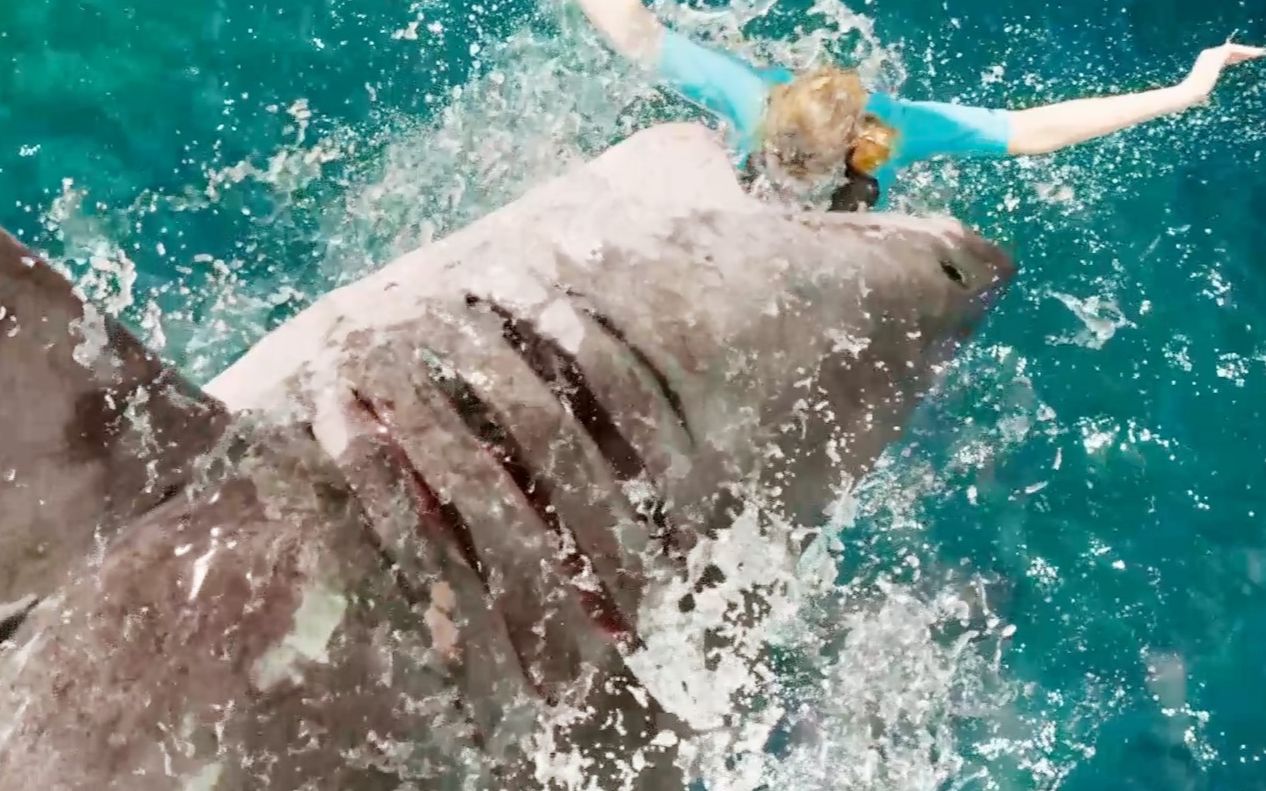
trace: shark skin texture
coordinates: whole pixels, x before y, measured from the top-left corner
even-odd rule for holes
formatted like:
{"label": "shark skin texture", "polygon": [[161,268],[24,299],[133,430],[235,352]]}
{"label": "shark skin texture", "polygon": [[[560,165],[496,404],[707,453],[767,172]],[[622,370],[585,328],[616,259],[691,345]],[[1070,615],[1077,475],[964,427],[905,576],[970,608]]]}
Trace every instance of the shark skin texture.
{"label": "shark skin texture", "polygon": [[[226,419],[225,411],[146,350],[125,328],[90,305],[84,305],[61,276],[35,259],[8,234],[0,234],[0,389],[4,399],[0,453],[0,510],[7,529],[0,529],[0,603],[49,594],[69,562],[93,552],[95,537],[109,538],[118,527],[185,485],[191,461],[212,446]],[[123,428],[139,419],[149,423],[148,446]],[[143,416],[127,414],[130,408],[143,410]]]}
{"label": "shark skin texture", "polygon": [[742,194],[717,143],[700,127],[672,124],[642,133],[481,220],[326,297],[268,336],[201,392],[163,364],[121,326],[80,301],[69,283],[7,236],[0,240],[0,433],[17,441],[0,446],[0,542],[0,789],[252,789],[681,788],[692,774],[696,736],[722,726],[730,687],[709,657],[759,633],[762,601],[773,598],[843,484],[864,474],[1016,271],[1005,254],[952,220],[797,212],[766,207]]}

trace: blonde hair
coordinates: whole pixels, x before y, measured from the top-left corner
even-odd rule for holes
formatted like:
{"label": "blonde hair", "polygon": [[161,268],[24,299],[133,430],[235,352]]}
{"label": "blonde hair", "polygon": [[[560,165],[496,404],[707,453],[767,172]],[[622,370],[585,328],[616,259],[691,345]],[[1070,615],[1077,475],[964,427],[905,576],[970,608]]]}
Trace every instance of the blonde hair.
{"label": "blonde hair", "polygon": [[795,176],[819,176],[847,166],[852,155],[861,170],[868,172],[888,157],[893,131],[864,112],[870,96],[855,71],[827,66],[805,74],[786,84],[775,87],[771,93],[762,131],[764,149],[777,157],[781,166]]}

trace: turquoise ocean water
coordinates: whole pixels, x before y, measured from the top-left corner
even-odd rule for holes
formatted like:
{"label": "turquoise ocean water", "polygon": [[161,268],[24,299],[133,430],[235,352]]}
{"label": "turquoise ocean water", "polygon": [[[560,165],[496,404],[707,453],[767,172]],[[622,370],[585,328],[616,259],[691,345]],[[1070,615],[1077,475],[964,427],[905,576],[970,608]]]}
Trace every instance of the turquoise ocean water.
{"label": "turquoise ocean water", "polygon": [[[1266,789],[1266,223],[1266,69],[1248,66],[1228,75],[1210,107],[1044,160],[921,166],[900,189],[910,211],[951,211],[1012,248],[1024,272],[948,380],[840,516],[839,581],[866,606],[851,609],[830,695],[814,700],[831,748],[782,775],[786,788],[965,789]],[[332,0],[29,0],[0,8],[0,223],[57,258],[91,295],[125,318],[199,380],[210,377],[257,337],[332,287],[474,218],[652,119],[690,115],[610,60],[575,14],[555,3]],[[905,95],[1010,106],[1159,84],[1182,76],[1197,51],[1238,31],[1242,41],[1266,41],[1266,8],[1260,0],[997,2],[982,0],[767,1],[663,8],[666,15],[698,36],[723,38],[756,57],[797,65],[831,52]],[[958,644],[951,635],[926,637],[943,593],[983,579],[993,638]]]}

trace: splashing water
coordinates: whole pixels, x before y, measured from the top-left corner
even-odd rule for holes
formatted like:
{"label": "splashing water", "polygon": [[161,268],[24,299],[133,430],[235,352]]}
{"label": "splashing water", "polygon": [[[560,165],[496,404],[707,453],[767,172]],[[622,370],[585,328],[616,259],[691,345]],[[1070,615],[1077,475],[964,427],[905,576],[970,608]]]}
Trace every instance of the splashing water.
{"label": "splashing water", "polygon": [[[1103,779],[1133,778],[1138,787],[1199,788],[1203,773],[1222,778],[1217,787],[1249,787],[1261,778],[1266,720],[1236,700],[1261,674],[1242,658],[1261,620],[1266,549],[1258,480],[1241,462],[1266,450],[1253,393],[1266,374],[1266,342],[1253,309],[1266,305],[1264,281],[1247,263],[1266,240],[1248,210],[1266,194],[1263,181],[1228,164],[1261,165],[1266,127],[1243,120],[1263,108],[1262,84],[1239,81],[1242,114],[1226,103],[1045,160],[921,164],[900,184],[896,205],[907,211],[952,211],[1015,247],[1028,279],[1006,300],[983,338],[948,369],[939,391],[870,477],[852,483],[802,566],[730,567],[733,578],[777,587],[771,612],[724,667],[725,697],[694,700],[692,714],[710,729],[695,747],[701,776],[711,788],[1001,789],[1102,787]],[[124,317],[196,379],[208,379],[269,330],[329,290],[462,226],[650,122],[694,116],[609,55],[570,4],[486,4],[462,13],[439,1],[402,4],[364,23],[361,3],[343,0],[325,21],[303,21],[303,46],[335,53],[342,69],[376,48],[409,65],[389,78],[362,74],[341,88],[369,110],[338,115],[336,91],[280,79],[246,92],[216,87],[191,139],[165,158],[181,176],[144,189],[61,174],[22,206],[18,223],[103,311]],[[871,84],[910,96],[1013,106],[1129,87],[1175,76],[1212,17],[1158,44],[1143,10],[1091,11],[1089,0],[1058,9],[1005,11],[975,0],[953,8],[907,0],[883,6],[750,0],[725,4],[657,4],[672,25],[760,61],[801,68],[830,59],[856,64]],[[735,603],[724,588],[695,617],[724,622]],[[22,163],[44,163],[52,154],[30,138],[13,147]],[[1246,191],[1241,204],[1225,201],[1226,183]],[[1266,21],[1235,17],[1266,37]],[[1114,58],[1109,41],[1138,57]]]}

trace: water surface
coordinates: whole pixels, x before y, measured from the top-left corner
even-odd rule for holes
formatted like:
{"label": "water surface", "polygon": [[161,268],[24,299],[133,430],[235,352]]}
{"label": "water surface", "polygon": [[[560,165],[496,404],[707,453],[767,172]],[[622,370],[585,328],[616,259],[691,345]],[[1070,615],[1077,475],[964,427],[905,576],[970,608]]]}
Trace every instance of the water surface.
{"label": "water surface", "polygon": [[[855,607],[806,615],[805,634],[848,634],[820,670],[815,705],[826,749],[772,763],[767,778],[789,788],[962,789],[1266,789],[1266,478],[1266,429],[1260,395],[1266,380],[1266,167],[1266,72],[1252,66],[1230,74],[1209,107],[1049,158],[1003,162],[920,166],[900,187],[901,205],[911,211],[951,211],[1013,249],[1024,274],[903,440],[841,510],[838,576]],[[56,257],[90,294],[124,317],[196,378],[208,379],[262,334],[322,293],[476,217],[654,119],[691,116],[609,58],[574,12],[523,2],[460,3],[276,0],[272,2],[29,0],[0,7],[0,187],[0,222]],[[1180,78],[1198,50],[1238,30],[1244,40],[1266,40],[1266,8],[1249,2],[1023,2],[875,0],[853,4],[770,2],[663,9],[693,34],[727,40],[753,57],[800,65],[828,53],[861,64],[868,78],[909,96],[1013,106],[1157,85]],[[962,644],[937,631],[972,579],[982,580],[991,619],[985,639]]]}

